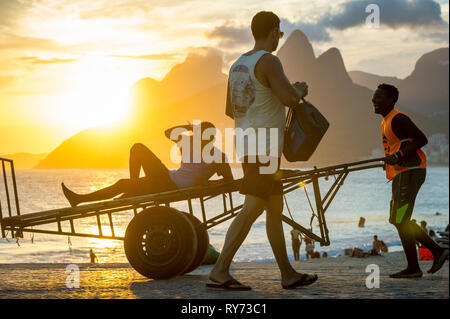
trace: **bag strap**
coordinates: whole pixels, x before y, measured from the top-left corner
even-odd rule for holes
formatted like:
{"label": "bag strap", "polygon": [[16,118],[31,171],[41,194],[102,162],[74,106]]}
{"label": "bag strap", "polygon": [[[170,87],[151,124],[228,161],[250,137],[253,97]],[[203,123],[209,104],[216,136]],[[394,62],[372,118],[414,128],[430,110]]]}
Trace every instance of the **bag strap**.
{"label": "bag strap", "polygon": [[293,112],[293,107],[290,107],[286,118],[285,129],[285,133],[286,135],[289,129],[289,127],[291,123]]}
{"label": "bag strap", "polygon": [[[294,110],[295,106],[293,107],[289,107],[289,110],[286,118],[285,133],[286,134],[288,133],[289,127],[291,123]],[[303,103],[306,103],[306,100],[303,98],[301,99]]]}

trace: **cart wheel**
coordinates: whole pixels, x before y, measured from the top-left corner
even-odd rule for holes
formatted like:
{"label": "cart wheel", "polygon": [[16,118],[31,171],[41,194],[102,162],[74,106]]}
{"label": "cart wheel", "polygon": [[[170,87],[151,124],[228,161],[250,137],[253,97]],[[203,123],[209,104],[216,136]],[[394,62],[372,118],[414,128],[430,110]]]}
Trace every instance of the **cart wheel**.
{"label": "cart wheel", "polygon": [[133,268],[141,274],[149,278],[160,279],[166,279],[184,273],[187,268],[192,264],[197,252],[197,236],[193,225],[187,216],[175,209],[168,207],[153,207],[144,210],[135,216],[128,225],[125,233],[124,248],[127,258]]}
{"label": "cart wheel", "polygon": [[200,220],[191,214],[185,213],[188,217],[193,225],[196,231],[197,239],[197,252],[195,257],[191,264],[183,273],[188,273],[194,270],[203,263],[207,255],[209,244],[209,238],[208,233],[205,227]]}

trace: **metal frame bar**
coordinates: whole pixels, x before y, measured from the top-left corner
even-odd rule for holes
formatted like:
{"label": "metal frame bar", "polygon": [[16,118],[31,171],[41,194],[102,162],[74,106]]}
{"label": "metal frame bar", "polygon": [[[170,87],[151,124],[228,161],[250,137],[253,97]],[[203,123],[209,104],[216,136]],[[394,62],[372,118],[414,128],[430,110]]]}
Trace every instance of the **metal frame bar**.
{"label": "metal frame bar", "polygon": [[12,217],[11,207],[10,200],[9,192],[8,187],[7,177],[6,173],[5,164],[4,165],[5,161],[3,159],[2,162],[2,167],[4,183],[5,190],[7,203],[9,217]]}
{"label": "metal frame bar", "polygon": [[[0,161],[2,162],[3,180],[4,180],[5,189],[7,200],[7,204],[9,217],[12,217],[11,203],[9,191],[7,175],[6,176],[6,171],[5,162],[9,162],[10,164],[11,176],[13,186],[13,190],[14,200],[16,208],[16,215],[20,217],[20,210],[18,194],[16,180],[14,165],[13,160],[5,158],[0,157]],[[0,223],[3,218],[2,206],[0,201]],[[4,238],[3,234],[3,230],[2,235]]]}

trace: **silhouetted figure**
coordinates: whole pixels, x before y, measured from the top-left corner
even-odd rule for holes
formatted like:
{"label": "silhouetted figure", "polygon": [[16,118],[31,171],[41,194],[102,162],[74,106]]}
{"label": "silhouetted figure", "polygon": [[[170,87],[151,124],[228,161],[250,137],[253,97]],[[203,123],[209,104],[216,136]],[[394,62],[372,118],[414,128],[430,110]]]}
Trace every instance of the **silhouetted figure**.
{"label": "silhouetted figure", "polygon": [[[201,139],[201,148],[202,154],[200,154],[201,162],[195,164],[194,159],[193,135],[189,137],[189,149],[186,154],[190,154],[191,157],[183,156],[183,145],[180,146],[181,150],[182,160],[180,168],[176,170],[169,170],[151,150],[141,143],[134,144],[130,151],[129,166],[130,179],[121,179],[113,185],[107,187],[88,194],[77,194],[70,190],[62,182],[62,189],[71,206],[75,206],[83,202],[97,201],[101,200],[110,199],[122,193],[121,198],[143,195],[161,192],[205,184],[215,173],[227,180],[233,180],[233,176],[229,165],[224,154],[215,147],[211,149],[211,155],[218,154],[221,160],[221,163],[206,163],[203,159],[203,148],[214,141],[214,134],[208,140]],[[190,125],[179,125],[171,128],[165,131],[166,137],[170,139],[170,135],[173,130],[179,128],[193,131],[195,129]],[[214,128],[214,125],[208,122],[201,122],[201,135],[207,128]],[[141,166],[144,171],[146,177],[140,177]],[[183,140],[180,135],[175,142],[179,142]]]}
{"label": "silhouetted figure", "polygon": [[[253,49],[241,55],[233,64],[230,69],[227,88],[226,114],[234,120],[236,129],[245,131],[249,128],[259,131],[268,129],[277,131],[275,143],[273,138],[257,142],[265,144],[265,154],[261,153],[262,148],[258,146],[259,152],[251,147],[236,150],[241,161],[244,174],[239,192],[245,195],[243,207],[228,229],[223,248],[218,260],[209,274],[210,281],[206,287],[222,289],[247,290],[252,288],[237,282],[230,273],[230,266],[233,257],[245,239],[252,225],[262,213],[266,211],[266,230],[269,241],[281,274],[281,286],[286,289],[309,285],[317,280],[317,275],[300,274],[293,268],[288,258],[282,223],[283,193],[279,172],[286,121],[285,106],[295,107],[307,93],[307,83],[291,84],[284,72],[278,56],[272,54],[277,48],[280,38],[283,34],[280,29],[280,19],[272,12],[261,11],[252,18],[251,28],[255,43]],[[246,145],[245,140],[249,140],[242,135],[236,138],[236,145]]]}
{"label": "silhouetted figure", "polygon": [[294,260],[297,261],[300,259],[300,249],[302,241],[301,232],[298,230],[294,228],[293,228],[290,233],[291,233],[292,248],[294,256]]}
{"label": "silhouetted figure", "polygon": [[360,217],[359,224],[358,222],[358,227],[363,228],[365,225],[365,219],[364,217]]}
{"label": "silhouetted figure", "polygon": [[372,247],[372,249],[368,252],[372,255],[380,255],[381,253],[384,242],[383,242],[379,240],[378,239],[377,235],[374,235],[373,239],[374,239]]}
{"label": "silhouetted figure", "polygon": [[90,249],[90,263],[94,263],[98,262],[98,258],[97,257],[93,251],[94,250]]}
{"label": "silhouetted figure", "polygon": [[428,232],[427,227],[427,222],[424,220],[423,219],[420,223],[420,225],[425,232]]}
{"label": "silhouetted figure", "polygon": [[372,100],[375,113],[380,114],[383,118],[381,125],[382,141],[384,149],[386,178],[392,182],[392,196],[389,222],[397,228],[408,264],[407,268],[397,273],[389,275],[393,278],[405,278],[422,277],[422,272],[419,267],[416,246],[416,240],[426,247],[433,253],[434,261],[429,273],[434,273],[441,268],[448,256],[448,252],[443,249],[429,237],[425,227],[419,227],[415,222],[411,222],[412,215],[416,197],[426,177],[426,154],[420,149],[428,143],[426,136],[411,120],[406,114],[398,111],[394,108],[399,96],[398,89],[390,84],[380,84],[374,94]]}
{"label": "silhouetted figure", "polygon": [[436,240],[436,235],[434,231],[435,230],[430,229],[429,232],[430,239],[431,238],[434,240]]}
{"label": "silhouetted figure", "polygon": [[363,249],[356,247],[354,249],[353,247],[350,257],[363,258],[369,257],[371,254],[369,252],[365,252]]}
{"label": "silhouetted figure", "polygon": [[307,236],[305,236],[304,241],[305,241],[305,245],[306,257],[308,259],[313,258],[314,251],[315,245],[315,244],[314,240],[313,240]]}

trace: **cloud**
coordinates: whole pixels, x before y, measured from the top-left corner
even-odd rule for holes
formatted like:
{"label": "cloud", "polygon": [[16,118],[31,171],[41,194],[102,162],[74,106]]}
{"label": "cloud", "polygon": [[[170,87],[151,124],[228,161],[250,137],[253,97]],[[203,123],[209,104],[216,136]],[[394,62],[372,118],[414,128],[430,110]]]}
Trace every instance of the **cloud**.
{"label": "cloud", "polygon": [[29,49],[54,50],[59,50],[63,48],[63,46],[52,40],[43,38],[30,37],[22,36],[10,33],[0,33],[0,50],[11,49]]}
{"label": "cloud", "polygon": [[80,7],[80,18],[84,19],[105,18],[130,18],[149,15],[153,9],[170,8],[176,7],[182,5],[184,1],[174,0],[160,0],[156,1],[140,0],[117,0],[113,1],[110,0],[106,1],[87,1],[88,5]]}
{"label": "cloud", "polygon": [[31,63],[32,64],[47,64],[66,63],[70,63],[78,61],[78,59],[65,59],[57,58],[45,59],[41,59],[37,57],[21,57],[16,59]]}
{"label": "cloud", "polygon": [[407,27],[411,28],[422,27],[439,27],[437,28],[447,27],[448,25],[443,19],[441,13],[441,8],[440,4],[432,0],[352,0],[342,4],[340,13],[323,15],[317,23],[326,28],[331,28],[341,30],[364,24],[367,16],[371,13],[366,13],[366,7],[371,4],[377,5],[380,10],[380,25],[392,28]]}
{"label": "cloud", "polygon": [[223,51],[219,49],[214,47],[204,46],[197,47],[191,46],[193,47],[188,47],[186,48],[187,54],[186,59],[193,58],[209,58],[213,57],[217,58],[218,57],[222,58],[223,56]]}
{"label": "cloud", "polygon": [[[236,48],[243,45],[248,45],[253,43],[253,38],[250,27],[246,26],[235,26],[228,22],[227,22],[223,25],[217,26],[212,30],[205,33],[205,36],[210,39],[215,39],[219,40],[219,46],[229,48]],[[287,36],[296,29],[300,29],[307,35],[310,40],[318,42],[331,40],[331,36],[325,28],[321,27],[314,23],[295,22],[291,22],[287,19],[281,18],[280,27]]]}
{"label": "cloud", "polygon": [[15,77],[11,76],[1,76],[0,74],[0,90],[2,90],[11,87],[14,83],[16,79]]}
{"label": "cloud", "polygon": [[447,30],[443,30],[442,32],[436,32],[430,31],[432,32],[423,31],[419,32],[419,38],[426,38],[436,43],[442,43],[444,42],[449,43],[449,35],[448,28]]}
{"label": "cloud", "polygon": [[157,54],[137,55],[138,56],[130,55],[111,55],[112,57],[121,58],[139,59],[158,60],[170,60],[177,59],[182,55],[166,53],[168,54]]}
{"label": "cloud", "polygon": [[25,16],[29,11],[29,7],[25,4],[17,0],[2,0],[0,3],[0,27],[5,27],[13,25],[19,17]]}
{"label": "cloud", "polygon": [[238,26],[234,26],[227,22],[223,25],[217,26],[212,30],[205,33],[205,36],[210,39],[219,39],[219,45],[225,47],[229,48],[233,48],[238,47],[242,45],[248,44],[253,42],[253,38],[249,27]]}
{"label": "cloud", "polygon": [[[432,0],[351,0],[339,5],[339,12],[333,12],[319,16],[316,22],[292,21],[287,19],[281,18],[280,26],[287,36],[296,29],[302,30],[312,42],[328,42],[332,40],[330,33],[331,30],[343,30],[358,26],[363,26],[370,12],[366,12],[366,7],[370,4],[376,4],[380,9],[380,26],[394,29],[402,27],[413,29],[417,29],[422,36],[437,40],[445,37],[448,33],[448,23],[443,19],[440,4]],[[247,26],[234,26],[231,21],[227,21],[225,24],[218,26],[205,34],[208,39],[219,39],[219,45],[234,48],[241,45],[251,43],[252,39],[250,28]]]}
{"label": "cloud", "polygon": [[289,20],[281,18],[280,27],[287,36],[295,30],[298,29],[305,33],[310,41],[319,42],[326,42],[331,41],[331,37],[329,33],[324,26],[316,23],[300,22],[301,21],[294,22],[290,22]]}

